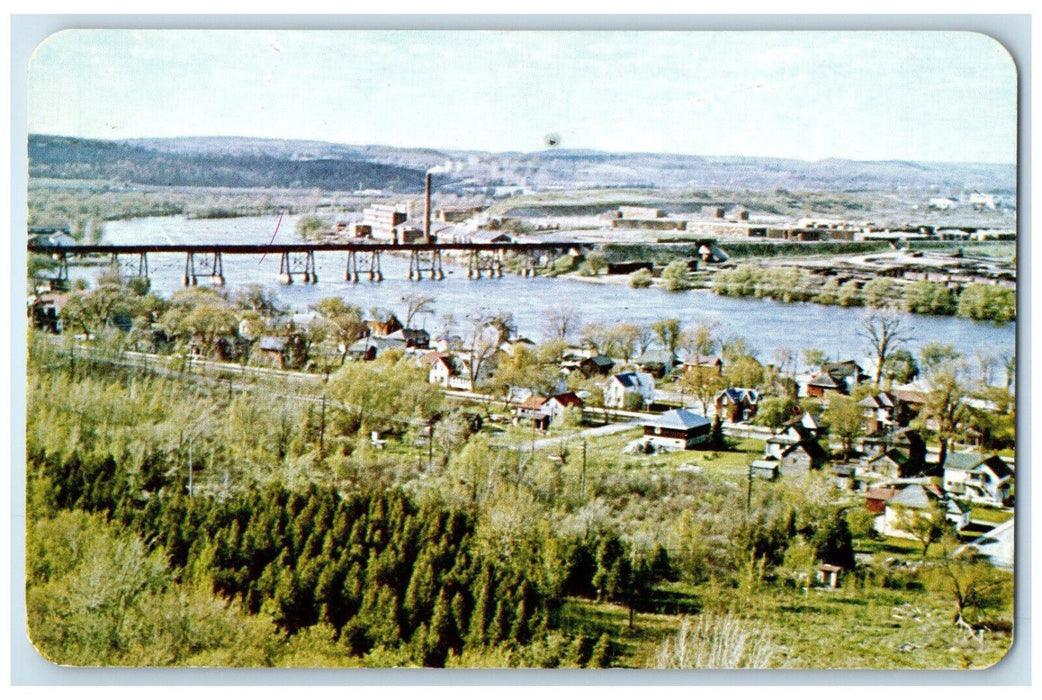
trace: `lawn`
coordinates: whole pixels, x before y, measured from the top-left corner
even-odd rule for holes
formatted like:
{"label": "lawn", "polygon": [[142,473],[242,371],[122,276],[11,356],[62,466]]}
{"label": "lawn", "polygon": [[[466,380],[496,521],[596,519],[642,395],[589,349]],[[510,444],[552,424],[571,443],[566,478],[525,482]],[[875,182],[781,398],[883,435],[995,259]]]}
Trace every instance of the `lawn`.
{"label": "lawn", "polygon": [[[984,668],[1000,660],[1010,645],[1011,635],[1002,623],[994,625],[996,631],[986,632],[981,643],[952,624],[953,606],[940,591],[901,591],[853,586],[853,580],[839,589],[790,589],[777,585],[763,585],[751,593],[707,584],[699,586],[669,585],[656,592],[686,601],[689,614],[730,609],[755,625],[774,647],[771,668],[810,669],[942,669]],[[623,606],[570,598],[564,609],[564,621],[572,629],[596,637],[607,631],[616,651],[614,666],[644,668],[653,665],[656,652],[680,627],[682,615],[636,613],[634,628],[628,627],[628,610]],[[1011,619],[1008,609],[1001,616]]]}

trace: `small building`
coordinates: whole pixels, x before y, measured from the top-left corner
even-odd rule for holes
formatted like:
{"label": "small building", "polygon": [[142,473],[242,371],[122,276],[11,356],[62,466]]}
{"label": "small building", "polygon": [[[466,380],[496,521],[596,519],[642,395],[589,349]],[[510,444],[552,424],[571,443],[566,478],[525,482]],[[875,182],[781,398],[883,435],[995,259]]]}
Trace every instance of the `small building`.
{"label": "small building", "polygon": [[828,462],[829,456],[823,447],[815,440],[802,440],[782,451],[779,460],[781,475],[789,475],[807,472],[821,468]]}
{"label": "small building", "polygon": [[851,393],[854,387],[870,378],[855,361],[843,361],[845,362],[826,363],[822,366],[821,371],[813,376],[807,384],[807,395],[821,398],[828,391],[835,391],[845,395]]}
{"label": "small building", "polygon": [[590,377],[600,375],[605,376],[611,373],[615,363],[611,358],[604,355],[597,355],[584,359],[579,363],[578,368],[586,377]]}
{"label": "small building", "polygon": [[691,449],[698,445],[707,441],[710,434],[712,422],[708,419],[685,409],[674,409],[644,422],[644,434],[652,444],[662,449],[671,450],[682,450]]}
{"label": "small building", "polygon": [[671,373],[676,362],[676,358],[667,350],[648,350],[639,356],[633,359],[633,364],[639,368],[640,370],[649,374],[656,378],[660,379]]}
{"label": "small building", "polygon": [[724,390],[717,394],[714,401],[717,415],[725,417],[732,422],[739,422],[746,421],[755,416],[760,396],[759,392],[754,389],[733,387]]}
{"label": "small building", "polygon": [[550,417],[552,421],[559,419],[568,408],[576,408],[581,412],[585,403],[573,391],[556,394],[548,399],[545,405],[545,411]]}
{"label": "small building", "polygon": [[907,527],[906,513],[910,511],[921,513],[923,517],[931,517],[930,510],[938,503],[944,504],[945,520],[952,522],[957,530],[963,530],[969,523],[969,512],[961,507],[955,500],[947,498],[938,486],[927,483],[913,483],[906,485],[886,503],[885,509],[879,526],[882,535],[910,538],[914,536],[903,528]]}
{"label": "small building", "polygon": [[532,394],[518,406],[516,414],[518,418],[531,421],[535,427],[541,430],[547,430],[552,419],[547,407],[548,398],[537,394]]}
{"label": "small building", "polygon": [[427,331],[422,329],[401,328],[383,337],[402,342],[406,348],[425,349],[429,348],[430,337]]}
{"label": "small building", "polygon": [[654,378],[648,373],[630,371],[615,374],[607,381],[604,400],[606,406],[610,408],[623,408],[625,404],[625,398],[627,393],[635,393],[639,395],[644,403],[648,405],[653,402],[655,395],[655,389]]}
{"label": "small building", "polygon": [[715,355],[702,355],[695,352],[684,357],[682,363],[685,370],[697,369],[698,370],[707,370],[717,375],[722,374],[723,362],[719,356]]}
{"label": "small building", "polygon": [[823,563],[818,565],[816,568],[815,578],[818,583],[829,588],[838,588],[840,584],[840,575],[843,570],[841,567],[831,564],[827,564]]}
{"label": "small building", "polygon": [[261,336],[258,341],[257,346],[257,350],[265,363],[275,367],[282,368],[285,366],[286,339],[274,336]]}
{"label": "small building", "polygon": [[778,460],[773,458],[756,459],[750,464],[749,471],[750,477],[771,480],[776,479],[780,473],[780,468]]}
{"label": "small building", "polygon": [[900,490],[898,486],[880,486],[869,488],[866,492],[866,508],[870,513],[881,514],[885,511],[886,503]]}
{"label": "small building", "polygon": [[405,345],[402,340],[383,336],[370,336],[359,340],[348,346],[347,353],[350,358],[358,360],[371,361],[387,350],[396,349],[405,350]]}
{"label": "small building", "polygon": [[1014,477],[1013,469],[996,454],[985,458],[976,453],[964,453],[949,453],[943,465],[943,486],[946,493],[978,503],[1001,507],[1009,503]]}

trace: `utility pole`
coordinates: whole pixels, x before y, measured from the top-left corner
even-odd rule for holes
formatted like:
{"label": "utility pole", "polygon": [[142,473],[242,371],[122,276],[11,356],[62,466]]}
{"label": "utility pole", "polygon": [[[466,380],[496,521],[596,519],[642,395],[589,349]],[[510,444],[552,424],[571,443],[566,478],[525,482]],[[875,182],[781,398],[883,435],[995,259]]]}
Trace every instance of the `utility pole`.
{"label": "utility pole", "polygon": [[194,438],[193,434],[189,439],[188,468],[188,493],[190,499],[193,494],[193,475],[192,452]]}
{"label": "utility pole", "polygon": [[747,517],[749,513],[751,508],[751,490],[752,486],[753,470],[752,464],[751,462],[748,468],[747,483],[747,488],[746,511]]}
{"label": "utility pole", "polygon": [[325,420],[326,398],[325,394],[323,394],[321,404],[320,436],[320,455],[324,455],[324,442]]}
{"label": "utility pole", "polygon": [[587,441],[584,437],[583,441],[582,464],[580,487],[580,499],[584,501],[585,495],[586,469],[587,465]]}

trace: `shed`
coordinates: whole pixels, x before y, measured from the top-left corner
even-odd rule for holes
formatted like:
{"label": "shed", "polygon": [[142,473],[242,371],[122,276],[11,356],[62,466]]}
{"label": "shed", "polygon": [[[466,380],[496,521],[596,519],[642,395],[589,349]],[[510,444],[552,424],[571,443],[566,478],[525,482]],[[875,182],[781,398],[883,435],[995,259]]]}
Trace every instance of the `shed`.
{"label": "shed", "polygon": [[653,444],[665,449],[683,450],[692,448],[708,439],[711,428],[711,421],[705,417],[684,409],[673,409],[644,422],[644,435],[648,437]]}

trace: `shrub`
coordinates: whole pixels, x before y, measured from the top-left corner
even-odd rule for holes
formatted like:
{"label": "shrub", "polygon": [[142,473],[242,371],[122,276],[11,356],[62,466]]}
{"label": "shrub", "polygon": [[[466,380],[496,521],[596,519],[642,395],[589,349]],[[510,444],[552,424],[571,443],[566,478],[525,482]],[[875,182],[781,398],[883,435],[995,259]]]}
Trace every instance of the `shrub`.
{"label": "shrub", "polygon": [[652,273],[644,267],[634,272],[629,275],[629,286],[633,288],[646,288],[652,286]]}

